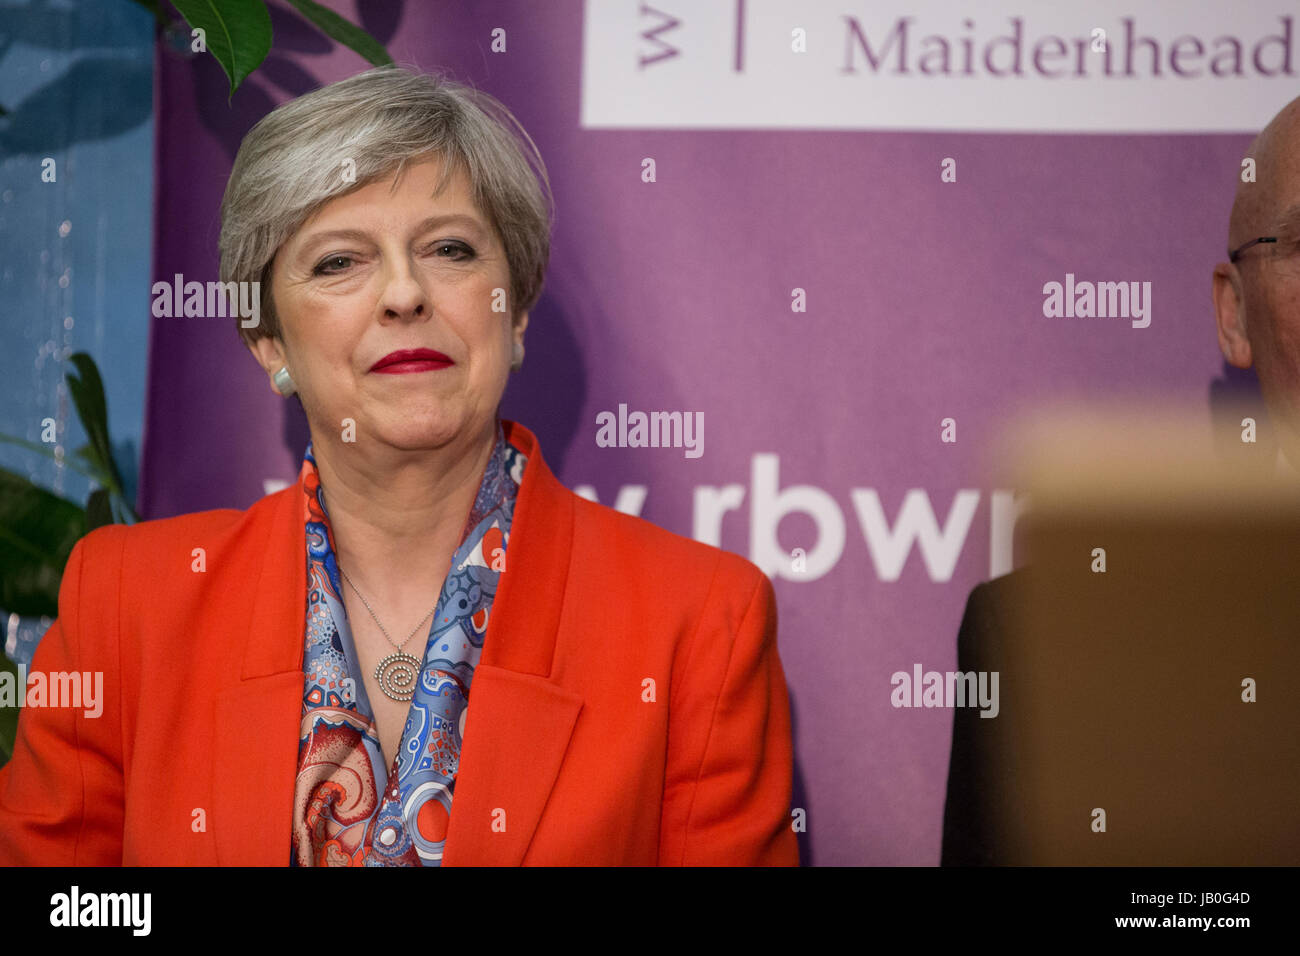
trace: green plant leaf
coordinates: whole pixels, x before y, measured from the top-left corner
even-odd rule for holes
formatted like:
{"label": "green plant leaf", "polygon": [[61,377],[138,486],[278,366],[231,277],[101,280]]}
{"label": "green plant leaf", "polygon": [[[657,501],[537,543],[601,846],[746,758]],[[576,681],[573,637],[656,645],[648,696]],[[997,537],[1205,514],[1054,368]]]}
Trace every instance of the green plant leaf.
{"label": "green plant leaf", "polygon": [[57,600],[60,581],[69,556],[76,543],[87,531],[85,511],[76,504],[34,485],[27,478],[0,468],[0,606],[5,612],[28,616],[57,616]]}
{"label": "green plant leaf", "polygon": [[240,84],[265,58],[271,48],[273,27],[264,0],[170,0],[192,28],[204,30],[206,48],[217,60],[230,80],[230,97]]}
{"label": "green plant leaf", "polygon": [[376,66],[390,65],[394,62],[384,46],[367,32],[331,10],[312,0],[287,0],[302,16],[331,38],[348,47]]}
{"label": "green plant leaf", "polygon": [[121,492],[122,482],[113,459],[108,434],[106,403],[102,381],[95,362],[87,353],[78,352],[69,357],[82,377],[77,379],[71,372],[67,376],[67,382],[84,429],[90,441],[90,448],[94,455],[83,455],[81,449],[76,453],[92,464],[106,480],[105,484],[113,491]]}
{"label": "green plant leaf", "polygon": [[140,516],[135,510],[134,506],[127,500],[123,497],[115,495],[113,499],[115,503],[118,517],[116,521],[123,524],[134,523],[139,523],[141,520]]}
{"label": "green plant leaf", "polygon": [[131,503],[122,495],[111,493],[109,497],[113,523],[127,524],[138,523],[141,519]]}
{"label": "green plant leaf", "polygon": [[[16,735],[18,717],[21,710],[17,707],[2,707],[0,711],[0,766],[4,765],[12,756]],[[0,672],[7,672],[13,675],[16,682],[17,674],[16,665],[0,652]],[[26,687],[16,688],[17,694],[26,694]]]}
{"label": "green plant leaf", "polygon": [[[66,377],[81,423],[91,441],[61,459],[63,465],[91,479],[102,486],[103,494],[98,498],[92,494],[91,502],[96,506],[94,513],[97,520],[90,528],[116,521],[118,515],[129,516],[132,522],[140,520],[133,507],[126,499],[120,471],[112,454],[108,431],[106,402],[101,376],[93,359],[87,354],[78,352],[69,357],[76,368],[76,373],[69,372]],[[14,444],[58,461],[51,447],[44,443],[36,443],[0,433],[0,441]],[[6,529],[0,524],[0,538]],[[106,515],[108,520],[100,520]]]}
{"label": "green plant leaf", "polygon": [[83,445],[72,452],[73,458],[83,460],[94,472],[93,476],[103,484],[105,478],[100,461],[100,453],[91,445]]}
{"label": "green plant leaf", "polygon": [[[85,460],[90,453],[87,447],[74,452],[72,456],[64,455],[62,460],[64,465],[74,471],[87,477],[103,483],[105,476],[97,471],[88,470],[76,464],[75,457],[80,456]],[[54,460],[60,460],[50,446],[43,443],[35,443],[0,433],[0,442],[11,443],[43,455]]]}
{"label": "green plant leaf", "polygon": [[114,523],[114,516],[112,511],[110,494],[106,489],[100,488],[90,494],[86,508],[86,521],[87,533],[99,527]]}

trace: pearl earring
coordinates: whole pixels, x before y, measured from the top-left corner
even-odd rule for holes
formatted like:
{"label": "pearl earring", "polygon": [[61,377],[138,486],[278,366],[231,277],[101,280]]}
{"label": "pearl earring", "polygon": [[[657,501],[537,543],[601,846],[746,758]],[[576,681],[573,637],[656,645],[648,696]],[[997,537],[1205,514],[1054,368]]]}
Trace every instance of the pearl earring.
{"label": "pearl earring", "polygon": [[281,369],[274,374],[273,378],[276,389],[284,396],[287,397],[291,395],[296,391],[296,387],[287,368],[282,366]]}
{"label": "pearl earring", "polygon": [[524,356],[524,349],[521,343],[515,342],[513,348],[511,370],[517,372],[521,368]]}

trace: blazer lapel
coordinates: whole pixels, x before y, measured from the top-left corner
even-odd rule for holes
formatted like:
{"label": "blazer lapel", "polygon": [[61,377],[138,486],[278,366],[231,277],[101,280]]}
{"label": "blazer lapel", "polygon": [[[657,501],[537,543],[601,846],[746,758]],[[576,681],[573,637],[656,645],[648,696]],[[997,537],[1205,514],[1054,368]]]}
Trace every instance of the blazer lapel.
{"label": "blazer lapel", "polygon": [[287,866],[291,851],[292,814],[304,680],[302,669],[306,595],[306,560],[301,516],[302,488],[300,481],[254,505],[249,514],[249,550],[264,557],[249,606],[239,682],[223,690],[216,700],[212,828],[220,865]]}
{"label": "blazer lapel", "polygon": [[574,507],[572,496],[549,471],[533,433],[515,423],[505,421],[506,438],[527,456],[506,551],[506,568],[493,604],[481,661],[475,671],[465,718],[466,724],[444,854],[443,865],[519,865],[524,858],[560,768],[583,701],[582,697],[549,681],[572,549]]}
{"label": "blazer lapel", "polygon": [[[584,699],[549,680],[571,557],[574,512],[573,496],[550,472],[533,433],[513,422],[504,421],[505,437],[528,457],[505,554],[507,564],[493,605],[482,657],[474,675],[443,861],[444,865],[519,865],[523,860],[556,779]],[[250,508],[250,535],[263,558],[247,624],[239,682],[218,694],[215,718],[219,727],[214,750],[213,832],[219,864],[284,866],[289,859],[302,701],[306,579],[300,481]]]}
{"label": "blazer lapel", "polygon": [[488,865],[517,866],[523,861],[560,767],[583,699],[538,677],[482,664],[475,671],[466,718],[466,727],[444,851],[443,865]]}

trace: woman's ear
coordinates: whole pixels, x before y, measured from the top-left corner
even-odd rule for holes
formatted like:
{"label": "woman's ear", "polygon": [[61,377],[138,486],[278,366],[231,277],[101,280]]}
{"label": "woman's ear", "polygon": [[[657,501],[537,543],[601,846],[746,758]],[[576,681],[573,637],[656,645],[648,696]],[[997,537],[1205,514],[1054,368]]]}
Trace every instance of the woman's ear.
{"label": "woman's ear", "polygon": [[275,385],[274,376],[280,369],[286,365],[282,347],[278,339],[264,336],[246,344],[253,356],[263,368],[267,375],[271,388],[278,395],[282,395]]}

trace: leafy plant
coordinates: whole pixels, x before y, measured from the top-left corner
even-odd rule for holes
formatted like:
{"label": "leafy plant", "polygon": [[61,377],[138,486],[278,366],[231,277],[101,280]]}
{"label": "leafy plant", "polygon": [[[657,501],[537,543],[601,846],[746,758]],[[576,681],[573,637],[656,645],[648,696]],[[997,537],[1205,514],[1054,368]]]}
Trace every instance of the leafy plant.
{"label": "leafy plant", "polygon": [[[0,433],[0,441],[15,444],[58,461],[93,480],[99,486],[91,492],[84,507],[36,485],[23,476],[0,467],[0,609],[26,617],[57,617],[59,587],[63,571],[76,541],[99,526],[112,523],[132,523],[140,519],[125,494],[121,474],[112,456],[108,427],[106,401],[101,376],[93,359],[85,353],[74,353],[69,359],[76,369],[65,376],[80,421],[89,441],[69,457],[43,443],[36,443]],[[0,707],[0,764],[11,755],[19,709]],[[13,664],[0,654],[0,670],[14,671]]]}
{"label": "leafy plant", "polygon": [[[0,434],[0,439],[54,459],[97,482],[84,507],[36,485],[24,477],[0,467],[0,610],[25,617],[58,617],[58,592],[63,571],[76,541],[101,525],[141,520],[124,493],[122,477],[112,456],[102,378],[93,360],[83,352],[69,357],[77,372],[67,374],[68,387],[89,442],[68,457],[46,444]],[[264,61],[272,46],[272,23],[265,0],[170,0],[192,30],[203,30],[204,48],[213,55],[229,79],[231,97],[242,82]],[[325,35],[358,53],[374,66],[394,63],[383,45],[359,27],[313,0],[284,1]],[[0,707],[0,766],[11,757],[19,708]],[[174,21],[161,0],[134,0],[152,14],[160,29],[171,29]],[[0,652],[0,672],[17,673],[14,664]],[[8,113],[0,105],[0,117]]]}
{"label": "leafy plant", "polygon": [[[206,50],[218,61],[230,82],[230,95],[265,59],[272,46],[272,24],[265,0],[170,0],[192,30],[202,30]],[[363,29],[313,0],[286,0],[302,17],[332,39],[355,51],[373,65],[389,65],[394,62],[384,46]],[[151,12],[161,27],[169,27],[169,20],[160,0],[134,0]]]}

